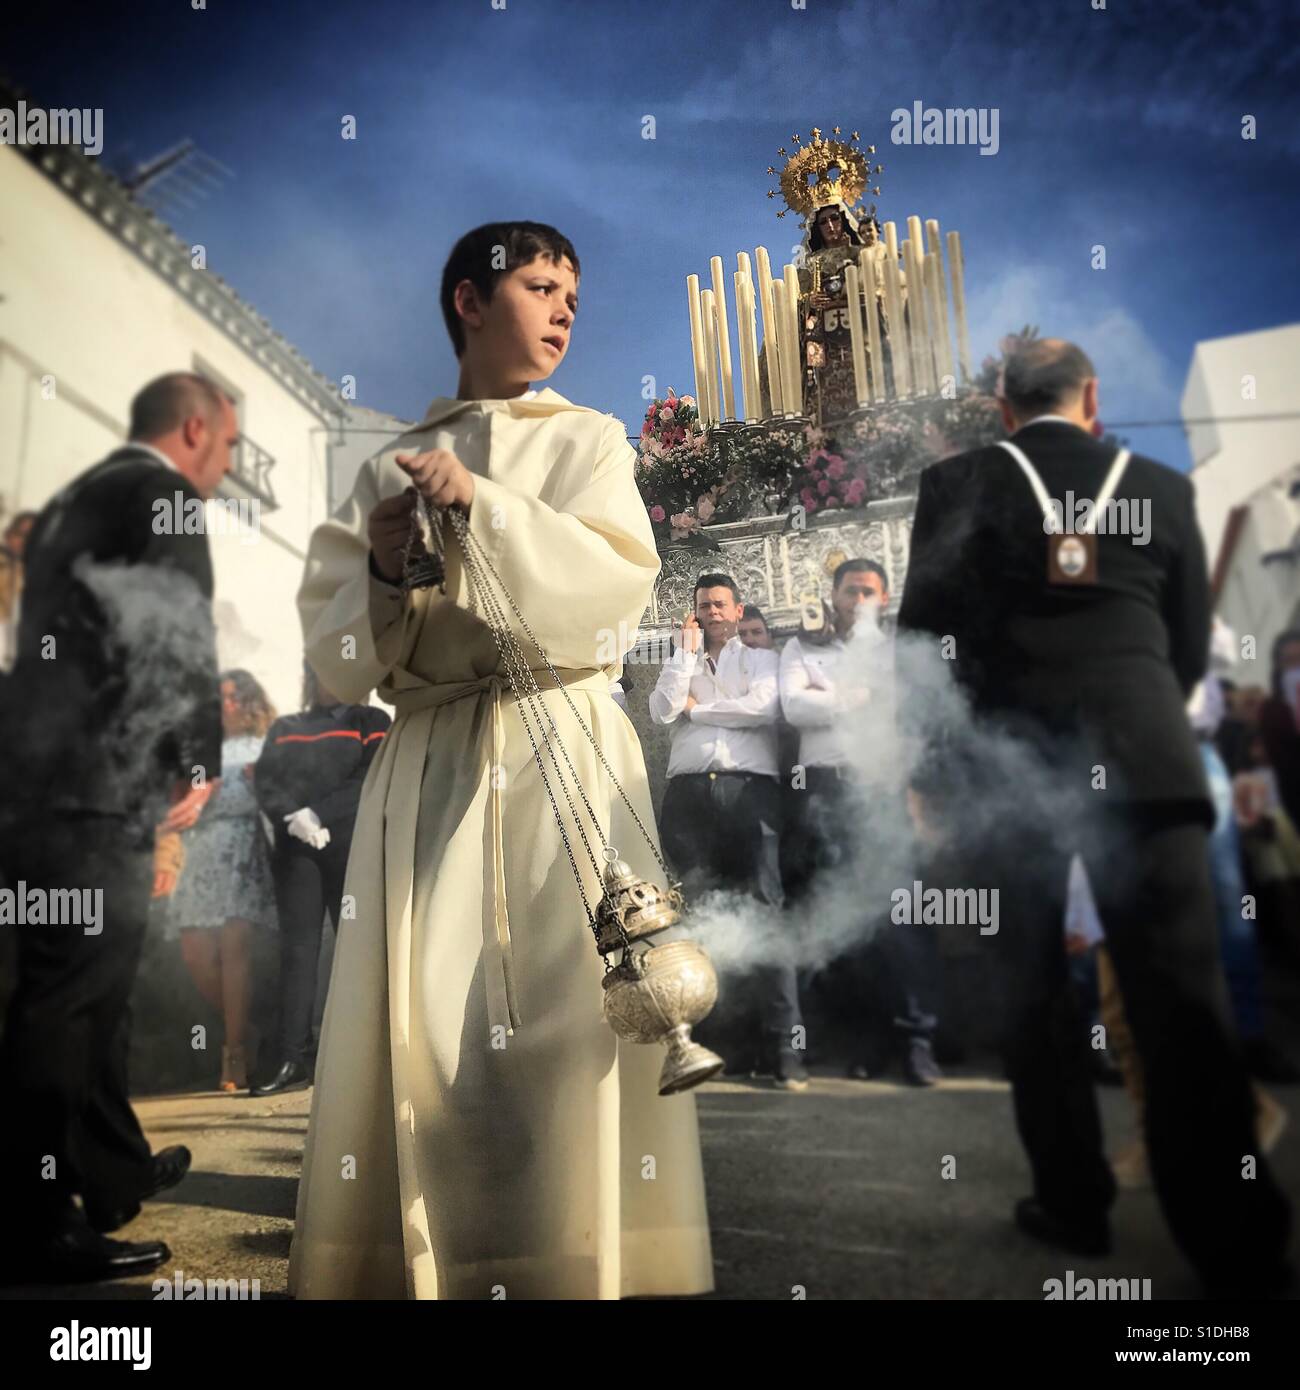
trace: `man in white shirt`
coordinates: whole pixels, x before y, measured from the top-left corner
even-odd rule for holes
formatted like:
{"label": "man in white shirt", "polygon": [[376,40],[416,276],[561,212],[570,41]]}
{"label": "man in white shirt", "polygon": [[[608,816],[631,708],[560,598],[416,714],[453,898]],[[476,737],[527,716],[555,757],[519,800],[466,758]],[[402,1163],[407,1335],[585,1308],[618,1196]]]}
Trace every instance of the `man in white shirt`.
{"label": "man in white shirt", "polygon": [[[779,663],[774,651],[747,647],[736,634],[742,608],[735,580],[722,573],[705,573],[696,582],[693,613],[685,620],[676,650],[663,667],[648,704],[652,719],[672,728],[668,778],[660,819],[663,850],[688,890],[730,889],[746,893],[774,909],[783,904],[779,857],[781,806],[776,728],[779,711]],[[793,1040],[802,1033],[794,963],[789,959],[756,968],[751,974],[766,1050],[772,1053],[777,1086],[802,1090],[808,1078]],[[723,1025],[714,1012],[713,1028]]]}
{"label": "man in white shirt", "polygon": [[[783,715],[799,733],[799,764],[804,770],[803,789],[792,788],[786,881],[792,901],[806,899],[818,874],[833,873],[856,852],[876,855],[871,881],[882,890],[863,923],[865,944],[851,948],[833,974],[849,982],[857,1035],[849,1075],[862,1079],[879,1070],[890,1053],[900,1054],[903,1075],[911,1085],[931,1085],[941,1074],[933,1056],[932,1039],[937,1023],[938,957],[933,935],[923,926],[888,922],[889,889],[911,881],[910,866],[883,862],[903,840],[904,813],[897,788],[872,779],[870,749],[892,735],[892,652],[879,620],[889,601],[887,573],[875,561],[854,558],[840,563],[833,578],[830,623],[789,639],[780,656],[780,690]],[[869,1033],[880,1060],[865,1060]]]}

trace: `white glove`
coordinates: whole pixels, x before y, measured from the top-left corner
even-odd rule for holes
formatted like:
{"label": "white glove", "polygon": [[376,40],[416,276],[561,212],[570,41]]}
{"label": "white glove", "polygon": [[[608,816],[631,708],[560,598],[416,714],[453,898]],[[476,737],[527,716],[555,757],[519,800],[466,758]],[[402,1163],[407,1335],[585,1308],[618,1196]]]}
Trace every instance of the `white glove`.
{"label": "white glove", "polygon": [[315,812],[310,807],[304,807],[284,817],[288,832],[291,836],[309,844],[313,844],[313,838],[323,830],[322,824]]}
{"label": "white glove", "polygon": [[323,827],[312,834],[308,842],[314,849],[321,850],[327,846],[330,841],[330,833],[328,828]]}

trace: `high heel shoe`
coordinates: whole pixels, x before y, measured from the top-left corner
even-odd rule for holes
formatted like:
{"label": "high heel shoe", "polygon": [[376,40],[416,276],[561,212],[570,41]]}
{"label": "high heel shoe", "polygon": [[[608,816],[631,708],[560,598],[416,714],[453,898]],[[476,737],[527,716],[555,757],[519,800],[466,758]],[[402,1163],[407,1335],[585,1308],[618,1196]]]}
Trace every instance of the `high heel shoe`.
{"label": "high heel shoe", "polygon": [[228,1046],[222,1045],[222,1071],[219,1087],[222,1092],[231,1093],[246,1089],[248,1085],[246,1048],[242,1045]]}

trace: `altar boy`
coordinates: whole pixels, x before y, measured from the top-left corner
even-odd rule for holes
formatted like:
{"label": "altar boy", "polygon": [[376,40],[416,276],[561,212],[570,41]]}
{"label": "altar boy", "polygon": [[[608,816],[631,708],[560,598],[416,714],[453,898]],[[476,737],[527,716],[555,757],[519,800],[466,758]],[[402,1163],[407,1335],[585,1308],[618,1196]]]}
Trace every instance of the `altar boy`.
{"label": "altar boy", "polygon": [[[516,222],[477,227],[455,245],[443,274],[441,306],[460,367],[456,398],[435,399],[422,423],[362,468],[350,500],[314,534],[299,600],[308,658],[327,687],[345,700],[360,700],[374,686],[397,715],[367,776],[357,817],[318,1064],[289,1280],[297,1297],[591,1298],[708,1292],[713,1282],[694,1098],[657,1096],[660,1049],[621,1043],[602,1018],[602,966],[519,709],[510,696],[491,631],[473,608],[452,527],[445,589],[400,587],[414,488],[436,506],[464,508],[469,531],[516,601],[566,688],[541,695],[610,844],[644,877],[663,876],[574,712],[580,713],[645,826],[654,827],[645,767],[632,726],[609,695],[622,661],[601,662],[611,633],[636,629],[659,571],[651,528],[633,479],[633,457],[620,422],[529,383],[547,379],[566,357],[578,307],[579,262],[570,241],[545,224]],[[579,849],[588,899],[599,901],[601,885]],[[644,1155],[652,1154],[665,1181],[645,1181]]]}

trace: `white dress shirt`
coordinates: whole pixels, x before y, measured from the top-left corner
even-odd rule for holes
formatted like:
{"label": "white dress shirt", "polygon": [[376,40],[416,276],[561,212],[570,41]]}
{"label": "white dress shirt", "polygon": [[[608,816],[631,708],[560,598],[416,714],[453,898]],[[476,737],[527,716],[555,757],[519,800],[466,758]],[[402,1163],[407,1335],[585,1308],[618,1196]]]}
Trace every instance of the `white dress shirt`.
{"label": "white dress shirt", "polygon": [[1077,423],[1057,414],[1047,413],[1034,417],[1018,426],[1017,430],[1027,428],[1031,425],[1048,422],[1063,423],[1077,428],[1081,428]]}
{"label": "white dress shirt", "polygon": [[[775,651],[747,648],[736,635],[722,646],[715,663],[709,659],[702,640],[699,652],[692,654],[679,647],[664,665],[648,703],[653,721],[672,727],[668,777],[717,771],[740,771],[776,777],[778,773],[776,720],[779,714],[779,663]],[[685,706],[688,695],[695,697],[697,704],[686,714]]]}
{"label": "white dress shirt", "polygon": [[148,453],[174,471],[181,472],[173,460],[152,445],[138,440],[130,440],[124,447]]}
{"label": "white dress shirt", "polygon": [[[780,698],[783,715],[788,723],[799,731],[799,763],[806,767],[844,768],[848,761],[846,739],[868,732],[862,727],[870,708],[873,736],[880,721],[889,717],[888,702],[891,682],[888,669],[890,653],[888,641],[873,623],[853,638],[855,649],[850,657],[845,641],[835,636],[825,646],[790,638],[782,651],[780,661]],[[851,683],[846,678],[846,665],[858,679]],[[858,650],[858,640],[871,645]]]}

